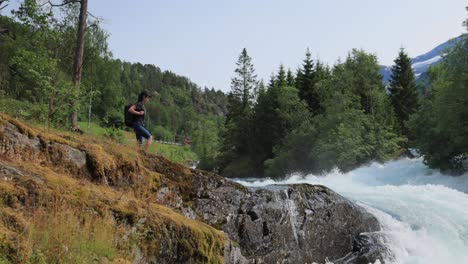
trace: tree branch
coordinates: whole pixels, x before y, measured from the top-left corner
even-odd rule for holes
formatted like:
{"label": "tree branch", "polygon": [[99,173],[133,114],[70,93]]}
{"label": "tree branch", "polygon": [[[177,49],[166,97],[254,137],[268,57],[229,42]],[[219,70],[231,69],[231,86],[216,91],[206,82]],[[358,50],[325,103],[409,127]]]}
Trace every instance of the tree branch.
{"label": "tree branch", "polygon": [[94,24],[90,24],[89,27],[88,25],[86,29],[88,29],[92,27],[98,28],[97,27],[99,26],[97,24],[93,23]]}
{"label": "tree branch", "polygon": [[8,4],[6,4],[6,5],[2,7],[1,5],[6,2],[8,2],[8,0],[0,0],[0,10],[1,10],[8,6]]}
{"label": "tree branch", "polygon": [[[68,4],[75,3],[81,3],[81,0],[71,0],[65,1],[61,4],[55,4],[51,2],[53,1],[48,0],[48,1],[43,3],[41,6],[47,5],[47,4],[51,6],[52,7],[59,7],[64,6]],[[94,15],[88,11],[87,14],[97,20],[100,21],[105,20],[101,17],[99,17]],[[5,1],[9,1],[7,0],[0,0],[0,5]],[[4,8],[3,6],[0,10]]]}
{"label": "tree branch", "polygon": [[59,7],[67,5],[73,3],[79,3],[82,1],[80,0],[73,0],[65,1],[61,4],[57,4],[51,3],[53,2],[49,0],[49,1],[43,3],[41,6],[43,6],[47,4],[48,4],[52,7]]}
{"label": "tree branch", "polygon": [[100,21],[104,20],[104,18],[100,17],[94,15],[88,11],[87,14],[97,20]]}

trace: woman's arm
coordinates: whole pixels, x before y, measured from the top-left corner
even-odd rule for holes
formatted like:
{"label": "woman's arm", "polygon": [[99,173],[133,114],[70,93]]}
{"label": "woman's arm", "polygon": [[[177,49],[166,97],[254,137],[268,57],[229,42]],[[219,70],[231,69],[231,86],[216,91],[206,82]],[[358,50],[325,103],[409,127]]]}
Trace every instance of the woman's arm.
{"label": "woman's arm", "polygon": [[133,114],[138,115],[144,115],[144,111],[136,111],[136,105],[132,105],[129,109],[128,111]]}

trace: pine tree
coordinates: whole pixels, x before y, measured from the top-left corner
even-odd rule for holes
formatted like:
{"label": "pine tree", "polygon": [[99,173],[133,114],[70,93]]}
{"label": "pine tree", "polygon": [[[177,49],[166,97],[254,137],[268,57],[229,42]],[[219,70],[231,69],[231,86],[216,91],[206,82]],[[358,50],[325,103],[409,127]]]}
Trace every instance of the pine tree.
{"label": "pine tree", "polygon": [[295,78],[291,70],[292,69],[288,69],[287,73],[286,78],[287,85],[291,87],[295,87]]}
{"label": "pine tree", "polygon": [[395,64],[392,68],[392,72],[391,76],[389,89],[391,101],[400,127],[400,133],[408,137],[408,129],[405,124],[411,114],[412,114],[417,110],[418,104],[418,98],[417,87],[415,81],[414,73],[411,67],[411,60],[402,47],[397,58],[394,60]]}
{"label": "pine tree", "polygon": [[270,79],[268,83],[267,88],[270,89],[274,87],[276,83],[276,78],[273,72],[270,77]]}
{"label": "pine tree", "polygon": [[309,50],[308,48],[306,52],[306,57],[303,62],[303,68],[298,73],[296,81],[297,81],[297,87],[299,91],[299,98],[305,101],[308,106],[310,111],[314,114],[318,114],[320,111],[320,103],[319,96],[317,91],[316,82],[316,72],[314,68],[314,64]]}
{"label": "pine tree", "polygon": [[266,88],[264,83],[262,79],[259,83],[258,88],[258,97],[259,97],[266,92]]}
{"label": "pine tree", "polygon": [[240,145],[244,144],[248,138],[248,117],[250,114],[252,109],[256,91],[258,84],[251,59],[248,55],[245,47],[242,51],[236,64],[235,75],[231,81],[231,91],[228,95],[228,112],[226,118],[226,126],[232,128],[232,131],[227,131],[230,137],[234,137],[234,140],[230,142],[235,148],[235,145]]}
{"label": "pine tree", "polygon": [[278,74],[276,80],[276,85],[280,86],[278,87],[283,87],[287,85],[286,73],[283,65],[281,63],[279,69]]}
{"label": "pine tree", "polygon": [[249,159],[249,143],[252,137],[252,129],[251,125],[252,111],[253,106],[257,92],[258,84],[251,59],[248,55],[244,47],[236,64],[235,75],[231,81],[231,91],[228,95],[228,112],[226,118],[226,130],[224,131],[220,158],[218,162],[222,173],[227,176],[233,176],[246,175],[251,172],[251,167]]}
{"label": "pine tree", "polygon": [[[299,67],[296,71],[296,77],[294,81],[294,87],[295,87],[299,90],[300,83],[302,79],[303,76],[302,71]],[[301,96],[300,98],[302,99]]]}
{"label": "pine tree", "polygon": [[257,79],[256,81],[257,76],[254,72],[254,70],[251,57],[247,53],[245,47],[242,51],[237,63],[236,62],[237,68],[235,71],[236,76],[231,79],[231,91],[232,95],[240,101],[244,109],[251,108],[258,84]]}
{"label": "pine tree", "polygon": [[294,87],[288,86],[285,76],[284,68],[281,64],[277,75],[271,78],[275,80],[267,90],[259,95],[258,101],[254,107],[252,124],[254,133],[251,141],[255,147],[251,151],[251,159],[255,171],[255,175],[264,175],[265,171],[265,161],[274,157],[273,150],[281,145],[284,138],[295,127],[304,120],[304,113],[309,114],[309,112],[305,106],[300,100],[298,96],[298,90]]}
{"label": "pine tree", "polygon": [[323,64],[321,61],[317,60],[316,63],[315,72],[316,70],[316,78],[317,82],[323,80],[327,79],[331,76],[331,72],[328,66]]}

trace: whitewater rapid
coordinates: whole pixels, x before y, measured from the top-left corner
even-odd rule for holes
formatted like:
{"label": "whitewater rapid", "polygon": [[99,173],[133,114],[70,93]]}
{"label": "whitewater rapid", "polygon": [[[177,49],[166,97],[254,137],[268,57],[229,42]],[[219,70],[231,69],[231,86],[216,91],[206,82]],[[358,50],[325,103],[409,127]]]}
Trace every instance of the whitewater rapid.
{"label": "whitewater rapid", "polygon": [[386,261],[386,263],[405,264],[426,264],[437,263],[450,264],[455,263],[468,264],[468,173],[458,177],[451,177],[430,169],[423,164],[422,158],[412,159],[405,158],[383,164],[374,163],[343,174],[337,171],[319,177],[312,175],[303,176],[299,175],[292,175],[283,181],[263,180],[238,180],[237,182],[247,186],[258,187],[274,184],[291,184],[300,183],[321,184],[358,203],[378,218],[382,226],[382,232],[388,237],[387,246],[391,251],[395,259]]}

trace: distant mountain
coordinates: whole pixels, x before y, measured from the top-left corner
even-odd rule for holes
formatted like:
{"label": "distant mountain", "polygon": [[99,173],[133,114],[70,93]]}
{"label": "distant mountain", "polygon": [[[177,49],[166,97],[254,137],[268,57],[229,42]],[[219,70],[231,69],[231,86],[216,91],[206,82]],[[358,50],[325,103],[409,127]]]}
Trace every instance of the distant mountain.
{"label": "distant mountain", "polygon": [[[414,71],[415,75],[417,81],[421,81],[424,77],[429,67],[433,66],[437,64],[441,61],[443,55],[446,50],[452,47],[464,37],[467,35],[462,35],[455,38],[449,40],[439,45],[430,51],[424,54],[418,56],[412,59],[412,67]],[[388,84],[391,76],[391,66],[386,66],[382,65],[380,71],[383,77],[385,84]]]}

